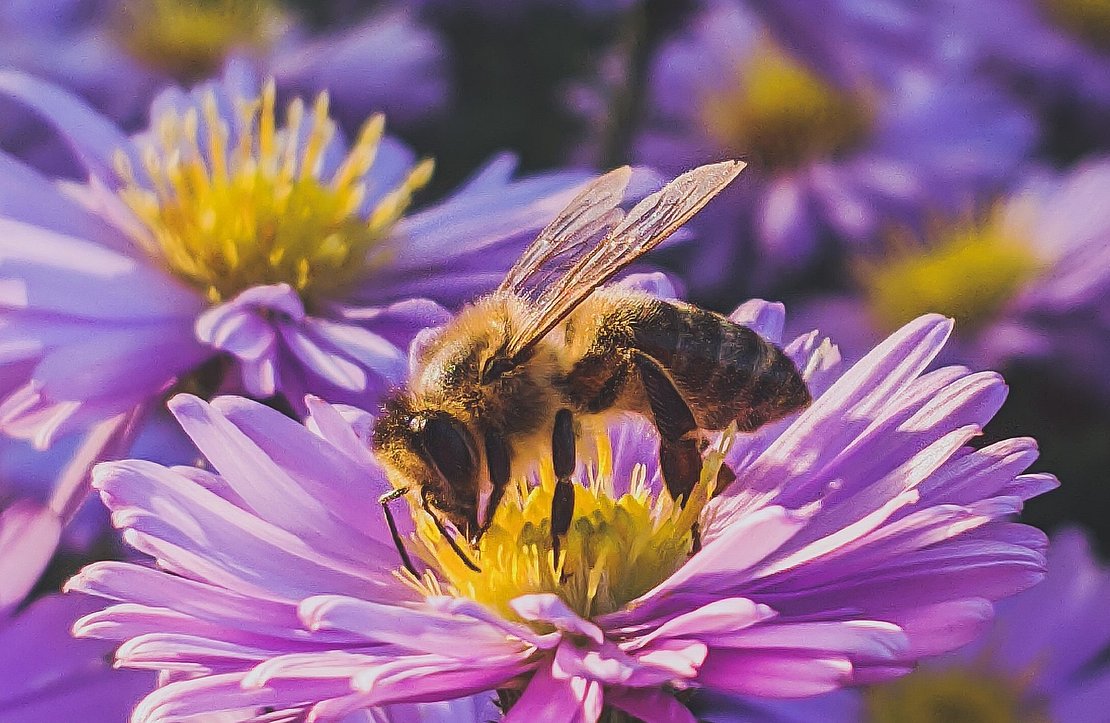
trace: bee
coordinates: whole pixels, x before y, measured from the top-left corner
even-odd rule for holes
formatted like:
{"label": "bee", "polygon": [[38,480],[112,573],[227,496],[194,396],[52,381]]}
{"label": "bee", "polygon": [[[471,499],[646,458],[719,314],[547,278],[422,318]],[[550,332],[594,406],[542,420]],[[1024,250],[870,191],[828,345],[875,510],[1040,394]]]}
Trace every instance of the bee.
{"label": "bee", "polygon": [[473,570],[478,570],[439,517],[443,516],[474,545],[487,529],[511,479],[549,454],[556,480],[550,528],[556,556],[573,514],[577,427],[621,413],[640,414],[652,422],[660,434],[660,468],[670,497],[683,506],[700,477],[705,434],[734,425],[747,432],[807,406],[811,396],[797,368],[785,353],[752,330],[708,309],[604,284],[674,232],[738,175],[744,163],[728,161],[699,167],[680,176],[624,213],[619,206],[632,173],[628,167],[617,168],[592,182],[537,236],[493,293],[470,304],[416,352],[410,382],[387,399],[373,431],[371,444],[398,487],[381,501],[404,565],[414,572],[387,504],[410,491],[418,491],[422,506],[457,553]]}

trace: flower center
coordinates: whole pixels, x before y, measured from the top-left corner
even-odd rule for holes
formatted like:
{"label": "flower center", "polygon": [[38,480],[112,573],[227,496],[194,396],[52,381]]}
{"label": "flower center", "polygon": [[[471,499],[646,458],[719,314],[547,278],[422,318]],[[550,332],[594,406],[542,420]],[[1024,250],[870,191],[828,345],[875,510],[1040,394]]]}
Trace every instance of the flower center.
{"label": "flower center", "polygon": [[200,113],[193,107],[181,115],[170,112],[156,120],[141,157],[146,179],[129,167],[123,154],[117,156],[117,168],[125,183],[119,195],[150,232],[140,242],[173,273],[204,292],[214,304],[255,285],[289,283],[307,301],[350,284],[384,261],[383,238],[410,203],[412,194],[429,180],[433,164],[426,160],[414,167],[403,182],[366,210],[367,178],[385,126],[381,115],[368,120],[345,158],[325,163],[325,150],[335,134],[335,125],[328,115],[328,95],[320,94],[309,112],[299,98],[289,104],[283,129],[276,129],[274,83],[269,81],[259,99],[237,99],[234,137],[219,113],[216,96],[211,91],[203,99]]}
{"label": "flower center", "polygon": [[724,455],[714,449],[706,455],[701,478],[684,509],[675,504],[665,492],[655,496],[646,482],[644,465],[637,465],[625,494],[614,494],[608,438],[602,433],[598,436],[597,473],[591,472],[587,484],[576,484],[573,519],[556,561],[551,538],[551,507],[555,482],[549,466],[541,471],[539,485],[531,486],[523,481],[511,483],[493,517],[492,523],[476,545],[462,545],[481,571],[471,570],[451,547],[425,513],[417,513],[417,552],[439,576],[412,582],[426,595],[449,593],[478,601],[509,617],[515,617],[509,601],[523,594],[554,593],[582,617],[595,617],[615,610],[653,588],[682,565],[691,554],[692,530],[711,492]]}
{"label": "flower center", "polygon": [[755,155],[768,169],[789,170],[814,159],[835,156],[857,145],[870,130],[871,113],[863,98],[833,87],[769,43],[764,43],[745,66],[738,68],[736,83],[732,89],[708,96],[702,103],[702,117],[711,136],[724,147],[736,153]]}
{"label": "flower center", "polygon": [[937,243],[902,250],[881,261],[866,263],[860,269],[872,317],[884,328],[894,329],[924,313],[939,312],[955,318],[962,329],[977,329],[989,322],[1023,287],[1038,271],[1040,262],[1031,249],[1005,229],[997,213],[986,221],[958,224],[941,232]]}
{"label": "flower center", "polygon": [[116,23],[115,34],[120,45],[143,64],[162,70],[180,81],[197,81],[219,71],[229,53],[234,50],[262,50],[270,46],[285,28],[285,20],[275,3],[264,0],[124,0]]}
{"label": "flower center", "polygon": [[1030,708],[1028,701],[1023,699],[1021,686],[1011,681],[970,669],[951,669],[941,671],[919,670],[895,681],[870,688],[866,694],[866,720],[870,723],[951,723],[966,721],[981,723],[1048,723],[1049,719],[1043,710]]}
{"label": "flower center", "polygon": [[1050,19],[1060,27],[1102,51],[1110,51],[1110,0],[1041,0],[1044,10]]}

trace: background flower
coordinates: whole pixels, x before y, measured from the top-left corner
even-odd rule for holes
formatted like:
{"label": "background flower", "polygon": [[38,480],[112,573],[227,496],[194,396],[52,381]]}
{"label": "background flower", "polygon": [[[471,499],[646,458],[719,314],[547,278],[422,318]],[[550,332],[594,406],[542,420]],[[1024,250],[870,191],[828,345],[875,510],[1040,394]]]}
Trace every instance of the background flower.
{"label": "background flower", "polygon": [[937,63],[909,62],[883,46],[855,46],[851,75],[843,71],[845,62],[829,67],[821,48],[795,44],[793,35],[776,36],[776,26],[763,26],[738,2],[716,2],[691,20],[686,32],[664,45],[652,64],[645,126],[635,145],[635,159],[667,169],[688,167],[715,158],[740,155],[752,164],[752,173],[701,220],[701,234],[711,240],[688,272],[697,283],[709,287],[738,278],[732,269],[745,268],[756,289],[794,281],[835,255],[836,242],[858,248],[876,244],[882,231],[897,224],[919,227],[932,212],[956,211],[977,194],[1002,185],[1031,148],[1035,130],[1031,120],[1001,93],[984,84],[951,74]]}
{"label": "background flower", "polygon": [[1110,162],[1098,158],[1063,174],[1042,173],[977,217],[964,221],[938,223],[925,239],[912,239],[880,256],[862,259],[856,266],[860,295],[817,299],[802,310],[800,323],[836,332],[849,356],[859,356],[885,332],[926,309],[937,309],[957,317],[956,341],[947,358],[979,368],[1033,363],[1046,374],[1069,378],[1106,394],[1108,374],[1102,360],[1109,356],[1106,301],[1110,296],[1110,215],[1100,201],[1110,184]]}
{"label": "background flower", "polygon": [[72,96],[26,76],[0,73],[0,89],[42,114],[74,148],[90,173],[88,184],[60,186],[12,158],[0,156],[4,169],[0,216],[5,238],[0,273],[7,282],[3,332],[6,372],[0,385],[0,426],[10,434],[31,438],[41,447],[68,430],[158,400],[172,384],[210,394],[228,384],[261,398],[281,393],[295,408],[308,390],[368,404],[405,373],[404,346],[418,329],[446,318],[441,303],[454,306],[492,287],[527,240],[568,198],[587,173],[549,173],[514,182],[512,158],[499,156],[450,196],[422,211],[400,218],[432,169],[401,143],[381,136],[381,118],[371,119],[350,147],[327,117],[327,101],[322,95],[310,111],[291,103],[285,132],[278,126],[274,85],[261,88],[251,73],[237,66],[221,82],[201,85],[190,95],[171,89],[154,101],[151,130],[130,138]]}
{"label": "background flower", "polygon": [[[276,77],[285,92],[309,95],[328,89],[336,115],[352,133],[371,112],[386,112],[396,126],[418,126],[444,105],[447,97],[447,82],[441,47],[434,34],[403,10],[377,13],[355,22],[364,12],[346,16],[345,26],[316,32],[298,22],[298,14],[288,5],[272,0],[54,0],[43,3],[17,0],[0,9],[0,68],[18,69],[65,86],[129,131],[140,128],[151,100],[167,85],[195,82],[220,73],[227,61],[237,57],[250,62],[260,74]],[[0,146],[52,171],[72,168],[56,139],[44,134],[32,115],[4,105]]]}

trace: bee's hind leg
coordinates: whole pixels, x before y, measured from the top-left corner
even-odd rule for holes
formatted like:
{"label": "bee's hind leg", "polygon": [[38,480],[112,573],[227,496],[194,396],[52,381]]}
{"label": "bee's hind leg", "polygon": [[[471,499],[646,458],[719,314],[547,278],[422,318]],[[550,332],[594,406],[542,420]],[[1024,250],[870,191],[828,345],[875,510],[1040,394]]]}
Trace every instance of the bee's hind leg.
{"label": "bee's hind leg", "polygon": [[[662,365],[649,355],[638,351],[633,353],[632,361],[640,376],[653,414],[655,425],[661,436],[660,455],[660,466],[664,482],[670,495],[681,507],[685,507],[691,492],[701,476],[702,460],[698,439],[695,434],[698,428],[693,413]],[[696,521],[692,529],[692,551],[696,553],[701,549],[700,531]]]}
{"label": "bee's hind leg", "polygon": [[553,551],[553,563],[558,569],[561,539],[568,531],[573,517],[575,490],[571,480],[576,464],[576,440],[573,424],[573,417],[570,409],[560,409],[555,417],[552,441],[552,455],[556,484],[552,500],[551,527]]}

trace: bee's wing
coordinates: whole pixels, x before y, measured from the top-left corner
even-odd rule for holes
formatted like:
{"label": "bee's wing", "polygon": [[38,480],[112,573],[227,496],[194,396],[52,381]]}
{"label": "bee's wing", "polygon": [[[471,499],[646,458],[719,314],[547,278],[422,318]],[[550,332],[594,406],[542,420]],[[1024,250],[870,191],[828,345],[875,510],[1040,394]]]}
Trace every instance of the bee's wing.
{"label": "bee's wing", "polygon": [[625,166],[610,171],[591,182],[544,228],[512,267],[498,288],[501,293],[507,291],[534,300],[549,281],[564,273],[613,226],[624,216],[619,206],[631,175],[631,168]]}
{"label": "bee's wing", "polygon": [[518,356],[551,330],[598,287],[672,234],[733,180],[747,164],[739,161],[726,161],[699,167],[682,174],[657,192],[643,199],[610,231],[597,244],[585,246],[562,276],[540,290],[535,298],[530,315],[519,333],[511,339],[506,351],[509,358]]}

